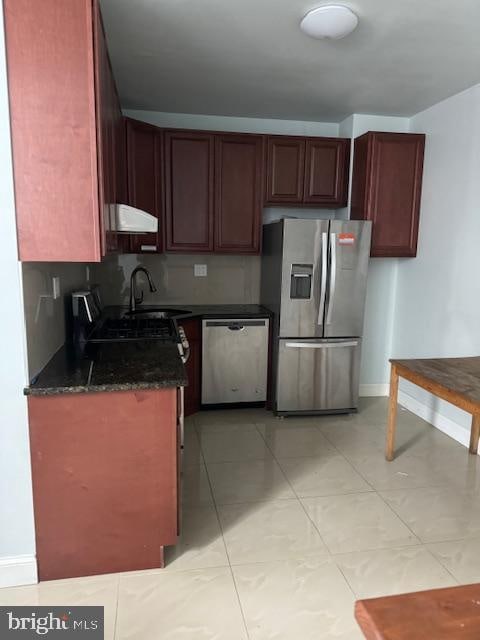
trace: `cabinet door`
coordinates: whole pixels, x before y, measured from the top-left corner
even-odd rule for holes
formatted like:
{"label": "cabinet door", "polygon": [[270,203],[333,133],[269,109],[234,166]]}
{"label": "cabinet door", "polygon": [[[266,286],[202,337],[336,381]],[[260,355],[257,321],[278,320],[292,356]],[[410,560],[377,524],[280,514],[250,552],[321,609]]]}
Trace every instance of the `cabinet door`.
{"label": "cabinet door", "polygon": [[166,240],[165,247],[168,252],[212,252],[214,247],[213,233],[214,217],[213,183],[214,175],[214,136],[207,133],[184,131],[166,131],[165,136],[165,185],[166,199],[165,220]]}
{"label": "cabinet door", "polygon": [[116,107],[116,96],[103,25],[98,3],[94,2],[94,6],[95,72],[97,117],[97,145],[99,180],[98,189],[99,193],[100,218],[103,231],[103,241],[102,252],[105,254],[116,250],[117,242],[115,208],[116,198],[116,155],[115,151],[116,123],[117,114]]}
{"label": "cabinet door", "polygon": [[263,196],[263,151],[264,143],[262,135],[216,135],[215,164],[215,216],[216,220],[215,239],[215,251],[227,253],[258,253],[260,249],[261,219]]}
{"label": "cabinet door", "polygon": [[266,204],[301,204],[303,200],[305,157],[305,139],[301,138],[281,136],[282,137],[270,136],[267,141],[266,197]]}
{"label": "cabinet door", "polygon": [[176,388],[159,390],[142,390],[108,393],[59,395],[46,398],[30,397],[28,401],[37,553],[40,579],[44,580],[157,568],[163,566],[160,546],[177,544],[177,485]]}
{"label": "cabinet door", "polygon": [[425,136],[421,134],[369,132],[355,141],[354,169],[352,187],[352,218],[368,219],[373,221],[371,255],[378,257],[412,257],[416,256],[419,219]]}
{"label": "cabinet door", "polygon": [[185,417],[195,413],[200,410],[201,390],[201,321],[198,319],[190,319],[188,320],[179,320],[179,324],[184,328],[190,347],[190,356],[186,364],[186,368],[189,385],[185,388],[184,397],[184,407]]}
{"label": "cabinet door", "polygon": [[[115,136],[116,172],[116,202],[120,204],[128,204],[128,195],[127,156],[126,133],[126,120],[120,112],[120,116],[117,120]],[[124,233],[117,233],[117,240],[118,250],[121,254],[130,252],[130,242],[131,236]]]}
{"label": "cabinet door", "polygon": [[120,112],[116,120],[115,135],[116,172],[116,202],[127,204],[128,200],[127,175],[127,158],[126,135],[126,121]]}
{"label": "cabinet door", "polygon": [[127,124],[127,154],[128,196],[129,204],[145,211],[157,217],[159,221],[159,233],[134,234],[130,235],[130,251],[134,253],[154,253],[162,251],[162,199],[161,195],[162,185],[162,154],[161,133],[159,129],[148,124],[128,119]]}
{"label": "cabinet door", "polygon": [[96,121],[95,108],[94,55],[92,1],[88,0],[72,2],[17,0],[3,0],[5,29],[15,194],[19,257],[21,261],[96,262],[101,260],[101,232],[99,219]]}
{"label": "cabinet door", "polygon": [[347,205],[349,157],[350,143],[349,139],[333,138],[319,138],[317,139],[307,139],[306,144],[305,176],[304,189],[304,203],[309,204],[328,207],[342,207]]}

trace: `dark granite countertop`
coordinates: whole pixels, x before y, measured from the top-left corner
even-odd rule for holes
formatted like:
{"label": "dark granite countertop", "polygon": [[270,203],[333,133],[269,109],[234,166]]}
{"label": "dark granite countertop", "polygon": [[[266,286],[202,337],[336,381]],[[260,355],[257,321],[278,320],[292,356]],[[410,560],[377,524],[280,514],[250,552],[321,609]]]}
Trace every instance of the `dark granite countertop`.
{"label": "dark granite countertop", "polygon": [[58,351],[32,383],[25,390],[25,395],[51,395],[69,393],[158,389],[188,385],[185,368],[180,358],[176,344],[170,344],[152,340],[143,341],[113,342],[87,345],[84,354],[75,353],[71,347],[65,346]]}
{"label": "dark granite countertop", "polygon": [[[52,395],[66,393],[76,393],[146,389],[159,389],[171,387],[184,386],[188,384],[185,368],[180,358],[176,345],[153,340],[127,342],[110,342],[90,344],[86,346],[83,354],[76,353],[71,346],[65,345],[59,350],[25,390],[25,395]],[[159,303],[158,305],[141,305],[145,309],[158,307],[185,310],[186,313],[174,317],[178,322],[190,318],[269,318],[272,314],[262,306],[253,304],[241,305],[164,305]],[[124,306],[109,306],[102,312],[105,318],[122,316],[129,308]]]}

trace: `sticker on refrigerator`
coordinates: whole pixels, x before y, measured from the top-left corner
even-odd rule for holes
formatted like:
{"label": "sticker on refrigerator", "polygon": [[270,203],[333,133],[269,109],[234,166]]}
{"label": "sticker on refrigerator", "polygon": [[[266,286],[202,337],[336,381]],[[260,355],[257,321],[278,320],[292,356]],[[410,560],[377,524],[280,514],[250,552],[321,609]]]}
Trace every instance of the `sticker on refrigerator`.
{"label": "sticker on refrigerator", "polygon": [[353,246],[355,243],[356,238],[355,234],[351,233],[339,233],[338,236],[338,243],[341,245]]}

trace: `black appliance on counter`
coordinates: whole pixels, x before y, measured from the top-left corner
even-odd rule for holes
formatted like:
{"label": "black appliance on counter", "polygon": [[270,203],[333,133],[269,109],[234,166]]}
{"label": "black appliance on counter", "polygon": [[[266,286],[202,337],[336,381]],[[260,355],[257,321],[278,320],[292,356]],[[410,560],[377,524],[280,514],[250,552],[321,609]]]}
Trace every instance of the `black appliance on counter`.
{"label": "black appliance on counter", "polygon": [[179,346],[180,355],[186,361],[188,354],[188,345],[184,336],[183,327],[178,327],[174,318],[149,317],[129,313],[109,316],[104,313],[98,287],[96,287],[72,293],[72,332],[74,345],[80,345],[90,343],[99,343],[113,341],[117,342],[141,340],[156,340],[175,343]]}

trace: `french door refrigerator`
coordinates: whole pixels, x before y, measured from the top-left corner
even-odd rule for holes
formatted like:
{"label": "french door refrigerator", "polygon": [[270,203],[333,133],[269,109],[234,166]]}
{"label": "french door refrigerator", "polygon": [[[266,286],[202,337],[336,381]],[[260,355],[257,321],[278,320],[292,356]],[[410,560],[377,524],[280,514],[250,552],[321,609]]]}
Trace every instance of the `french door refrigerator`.
{"label": "french door refrigerator", "polygon": [[371,222],[328,220],[286,219],[263,226],[261,303],[273,313],[272,390],[275,410],[279,415],[352,412],[356,410],[358,403],[359,373],[367,274],[371,239]]}

